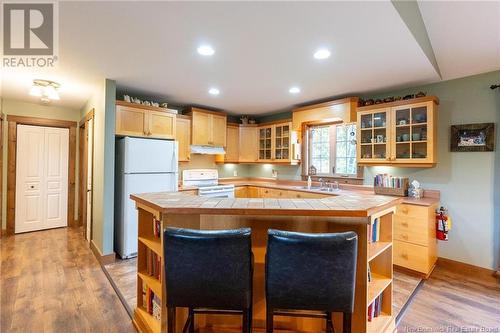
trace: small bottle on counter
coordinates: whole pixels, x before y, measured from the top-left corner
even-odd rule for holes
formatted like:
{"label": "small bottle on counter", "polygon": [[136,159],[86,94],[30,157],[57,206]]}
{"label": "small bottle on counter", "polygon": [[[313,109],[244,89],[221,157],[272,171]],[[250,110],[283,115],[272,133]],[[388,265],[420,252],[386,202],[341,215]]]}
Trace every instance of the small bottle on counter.
{"label": "small bottle on counter", "polygon": [[311,176],[308,176],[307,185],[307,187],[310,191],[312,184]]}

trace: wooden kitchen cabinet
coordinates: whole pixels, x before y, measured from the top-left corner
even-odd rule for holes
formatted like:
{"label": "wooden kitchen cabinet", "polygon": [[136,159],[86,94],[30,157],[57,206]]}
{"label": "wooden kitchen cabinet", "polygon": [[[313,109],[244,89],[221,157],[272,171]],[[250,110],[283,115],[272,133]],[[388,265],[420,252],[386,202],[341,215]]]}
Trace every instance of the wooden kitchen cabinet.
{"label": "wooden kitchen cabinet", "polygon": [[258,137],[258,161],[271,163],[274,162],[292,162],[292,136],[291,134],[292,122],[283,122],[272,124],[259,126]]}
{"label": "wooden kitchen cabinet", "polygon": [[391,103],[386,103],[358,108],[357,119],[357,157],[359,165],[388,165],[418,167],[433,167],[437,162],[437,115],[438,99],[432,96],[412,99],[408,101],[399,101]]}
{"label": "wooden kitchen cabinet", "polygon": [[197,108],[191,108],[190,114],[192,117],[192,145],[199,145],[225,147],[226,145],[226,130],[227,116],[217,112],[209,111]]}
{"label": "wooden kitchen cabinet", "polygon": [[394,264],[420,273],[426,277],[430,275],[435,265],[437,258],[437,248],[435,215],[435,211],[438,205],[422,206],[406,204],[399,204],[396,209],[396,213],[394,216],[394,228],[393,232],[394,242]]}
{"label": "wooden kitchen cabinet", "polygon": [[186,162],[190,160],[190,152],[191,130],[191,118],[184,116],[177,116],[176,123],[176,139],[178,142],[179,149],[178,154],[179,162]]}
{"label": "wooden kitchen cabinet", "polygon": [[243,162],[252,163],[257,162],[258,158],[258,146],[259,142],[258,133],[258,129],[256,125],[239,125],[239,162]]}
{"label": "wooden kitchen cabinet", "polygon": [[153,138],[170,139],[175,139],[176,127],[176,116],[173,114],[165,112],[151,111],[148,114],[148,136]]}
{"label": "wooden kitchen cabinet", "polygon": [[216,162],[236,163],[239,162],[239,128],[238,124],[228,124],[226,131],[226,140],[225,155],[216,155]]}
{"label": "wooden kitchen cabinet", "polygon": [[176,116],[175,111],[160,108],[141,105],[120,101],[116,101],[116,108],[115,131],[116,135],[125,136],[129,136],[164,139],[175,139],[176,129]]}
{"label": "wooden kitchen cabinet", "polygon": [[126,136],[137,136],[142,137],[147,135],[146,124],[146,112],[145,110],[122,106],[116,106],[116,134]]}
{"label": "wooden kitchen cabinet", "polygon": [[246,186],[238,186],[236,187],[235,188],[235,197],[238,198],[248,198],[248,187]]}

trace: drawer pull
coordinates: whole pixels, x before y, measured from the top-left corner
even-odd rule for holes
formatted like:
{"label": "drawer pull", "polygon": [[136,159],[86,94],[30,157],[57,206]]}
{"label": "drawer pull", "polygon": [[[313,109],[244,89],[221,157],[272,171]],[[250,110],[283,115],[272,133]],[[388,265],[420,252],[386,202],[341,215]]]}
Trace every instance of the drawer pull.
{"label": "drawer pull", "polygon": [[405,208],[401,209],[402,213],[407,214],[408,212],[408,208]]}
{"label": "drawer pull", "polygon": [[405,227],[409,227],[409,224],[407,222],[403,222],[402,221],[401,226]]}
{"label": "drawer pull", "polygon": [[406,254],[401,254],[401,257],[406,260],[408,260],[408,255]]}
{"label": "drawer pull", "polygon": [[406,234],[402,234],[401,237],[406,240],[408,240],[408,235]]}

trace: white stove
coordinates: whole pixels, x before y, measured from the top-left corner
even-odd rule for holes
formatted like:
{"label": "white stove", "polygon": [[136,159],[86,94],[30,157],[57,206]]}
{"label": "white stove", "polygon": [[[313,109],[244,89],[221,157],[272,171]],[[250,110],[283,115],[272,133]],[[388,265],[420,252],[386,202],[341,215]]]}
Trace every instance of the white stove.
{"label": "white stove", "polygon": [[199,196],[207,197],[222,198],[234,198],[234,185],[218,185],[218,171],[215,169],[191,169],[189,170],[184,170],[182,173],[182,182],[183,186],[197,187]]}

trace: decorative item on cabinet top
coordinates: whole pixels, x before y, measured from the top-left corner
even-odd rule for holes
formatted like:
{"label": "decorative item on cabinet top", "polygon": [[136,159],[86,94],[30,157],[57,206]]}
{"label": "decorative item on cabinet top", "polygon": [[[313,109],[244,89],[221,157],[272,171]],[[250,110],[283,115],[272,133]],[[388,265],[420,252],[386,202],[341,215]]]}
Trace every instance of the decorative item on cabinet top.
{"label": "decorative item on cabinet top", "polygon": [[358,129],[357,138],[357,155],[358,165],[366,166],[385,165],[392,165],[404,167],[433,167],[437,162],[437,112],[439,101],[436,97],[430,96],[373,105],[357,108],[357,125]]}

